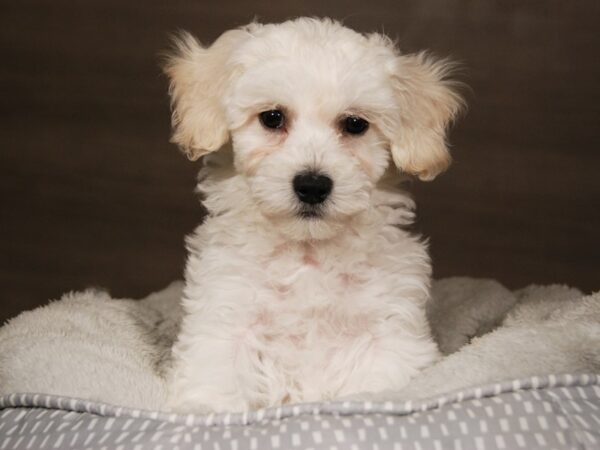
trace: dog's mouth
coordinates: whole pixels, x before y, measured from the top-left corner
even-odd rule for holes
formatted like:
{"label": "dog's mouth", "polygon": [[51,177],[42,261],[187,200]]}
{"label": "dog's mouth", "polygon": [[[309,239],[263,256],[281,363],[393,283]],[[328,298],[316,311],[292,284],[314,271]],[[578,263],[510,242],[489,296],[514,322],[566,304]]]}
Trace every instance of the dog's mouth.
{"label": "dog's mouth", "polygon": [[305,205],[301,207],[298,213],[298,217],[307,220],[315,220],[322,219],[324,215],[323,207],[316,205]]}

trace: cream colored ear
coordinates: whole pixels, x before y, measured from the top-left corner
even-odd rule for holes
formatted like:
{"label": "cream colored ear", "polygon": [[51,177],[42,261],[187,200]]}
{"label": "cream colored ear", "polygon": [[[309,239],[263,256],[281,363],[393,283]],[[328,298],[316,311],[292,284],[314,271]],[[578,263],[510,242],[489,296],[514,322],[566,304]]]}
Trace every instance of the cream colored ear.
{"label": "cream colored ear", "polygon": [[232,50],[239,41],[249,34],[242,29],[227,31],[208,48],[203,48],[192,35],[182,31],[174,40],[174,52],[168,55],[164,70],[170,79],[169,92],[171,96],[173,133],[171,141],[179,145],[189,159],[195,160],[208,153],[219,149],[229,140],[228,126],[222,102],[223,95],[230,81],[232,71],[228,66],[228,60]]}
{"label": "cream colored ear", "polygon": [[459,84],[447,79],[455,65],[445,60],[437,60],[424,53],[398,56],[393,65],[392,82],[398,108],[398,124],[390,134],[392,157],[397,167],[406,172],[416,175],[422,180],[427,181],[431,180],[448,167],[451,161],[446,141],[446,128],[464,105],[463,99],[454,88]]}

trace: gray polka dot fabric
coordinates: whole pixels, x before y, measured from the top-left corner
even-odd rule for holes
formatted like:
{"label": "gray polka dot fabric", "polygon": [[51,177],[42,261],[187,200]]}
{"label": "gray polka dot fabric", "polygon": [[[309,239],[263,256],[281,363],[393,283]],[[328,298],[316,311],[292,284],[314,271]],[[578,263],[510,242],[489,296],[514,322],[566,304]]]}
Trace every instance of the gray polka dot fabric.
{"label": "gray polka dot fabric", "polygon": [[191,449],[205,450],[324,449],[460,450],[481,449],[600,449],[600,375],[563,375],[529,378],[455,392],[423,401],[374,403],[368,402],[335,402],[293,405],[240,414],[198,415],[179,415],[123,408],[81,400],[37,394],[16,394],[0,398],[0,450],[19,449]]}

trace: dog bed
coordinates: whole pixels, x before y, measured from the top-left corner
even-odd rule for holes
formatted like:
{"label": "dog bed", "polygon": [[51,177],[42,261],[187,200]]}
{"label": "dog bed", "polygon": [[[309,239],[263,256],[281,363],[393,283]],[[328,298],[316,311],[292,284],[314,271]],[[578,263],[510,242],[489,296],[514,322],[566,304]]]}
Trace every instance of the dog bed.
{"label": "dog bed", "polygon": [[562,286],[531,287],[512,293],[494,281],[453,278],[434,283],[434,299],[428,312],[435,336],[445,356],[439,363],[425,370],[402,391],[359,395],[333,402],[293,405],[239,414],[183,416],[159,412],[165,398],[164,369],[169,365],[169,349],[176,334],[180,313],[178,306],[181,282],[140,301],[111,299],[106,293],[95,291],[70,294],[58,301],[19,316],[0,329],[0,449],[25,448],[197,448],[201,449],[336,448],[423,449],[434,448],[600,448],[600,318],[600,294],[584,297],[579,291]]}
{"label": "dog bed", "polygon": [[1,397],[0,445],[1,449],[49,448],[72,449],[95,448],[122,449],[128,448],[181,449],[364,449],[477,449],[598,448],[600,441],[600,377],[594,375],[566,376],[535,377],[455,392],[423,401],[409,402],[337,402],[288,406],[241,414],[224,414],[204,416],[181,416],[128,408],[56,396],[24,394]]}

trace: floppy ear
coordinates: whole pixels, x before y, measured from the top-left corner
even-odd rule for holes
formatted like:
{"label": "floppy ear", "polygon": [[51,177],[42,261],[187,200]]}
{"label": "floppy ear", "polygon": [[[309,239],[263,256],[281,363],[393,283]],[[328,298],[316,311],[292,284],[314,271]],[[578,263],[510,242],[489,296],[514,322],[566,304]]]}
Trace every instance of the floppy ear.
{"label": "floppy ear", "polygon": [[190,160],[195,160],[208,153],[217,150],[229,140],[228,124],[222,102],[223,95],[229,84],[233,71],[228,65],[228,60],[235,45],[248,35],[242,28],[225,32],[208,48],[203,47],[190,33],[182,32],[174,38],[174,51],[168,55],[163,71],[170,77],[169,91],[171,98],[173,135],[170,142],[177,143]]}
{"label": "floppy ear", "polygon": [[422,180],[427,181],[431,180],[448,167],[451,161],[446,141],[446,128],[464,105],[463,99],[454,88],[459,84],[448,79],[454,65],[446,60],[437,60],[423,52],[412,55],[398,55],[392,65],[392,83],[398,110],[397,123],[389,133],[392,157],[397,167],[406,172],[416,175]]}

